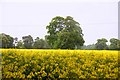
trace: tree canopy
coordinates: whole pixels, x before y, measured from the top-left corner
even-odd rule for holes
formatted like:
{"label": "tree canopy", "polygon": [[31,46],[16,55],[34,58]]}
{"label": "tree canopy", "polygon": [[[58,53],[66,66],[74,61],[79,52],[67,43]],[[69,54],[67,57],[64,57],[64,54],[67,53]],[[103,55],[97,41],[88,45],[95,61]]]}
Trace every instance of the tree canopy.
{"label": "tree canopy", "polygon": [[33,39],[31,35],[27,35],[29,36],[23,36],[22,38],[24,43],[24,47],[27,48],[32,48],[33,43]]}
{"label": "tree canopy", "polygon": [[46,32],[50,35],[47,35],[47,40],[49,44],[52,48],[68,49],[73,49],[77,48],[81,46],[83,46],[84,42],[85,42],[83,38],[83,35],[82,30],[79,23],[76,21],[70,16],[68,16],[65,18],[58,16],[56,16],[56,17],[52,19],[48,26],[46,27],[48,30],[48,32]]}
{"label": "tree canopy", "polygon": [[111,38],[110,41],[111,45],[110,43],[110,49],[120,49],[120,40],[115,38]]}
{"label": "tree canopy", "polygon": [[107,39],[103,38],[101,39],[97,39],[97,43],[95,44],[96,48],[96,49],[103,50],[108,49],[108,47],[106,43],[107,41],[108,43]]}
{"label": "tree canopy", "polygon": [[49,48],[49,46],[46,41],[47,40],[41,39],[38,37],[37,37],[34,42],[33,48],[38,49],[45,49]]}
{"label": "tree canopy", "polygon": [[0,47],[5,48],[12,48],[13,46],[13,42],[14,40],[12,36],[11,38],[11,36],[4,33],[1,33],[0,36]]}

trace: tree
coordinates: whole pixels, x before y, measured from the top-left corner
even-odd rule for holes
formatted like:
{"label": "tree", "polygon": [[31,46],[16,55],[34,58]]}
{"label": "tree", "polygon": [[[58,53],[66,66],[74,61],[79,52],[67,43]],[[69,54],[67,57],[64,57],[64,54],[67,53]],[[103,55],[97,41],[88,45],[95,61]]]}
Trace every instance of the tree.
{"label": "tree", "polygon": [[13,48],[13,46],[14,38],[9,35],[7,35],[8,41],[9,39],[8,48]]}
{"label": "tree", "polygon": [[118,40],[118,45],[117,43],[118,49],[119,51],[120,49],[120,40]]}
{"label": "tree", "polygon": [[46,36],[46,39],[50,46],[53,48],[54,44],[55,46],[55,42],[57,39],[57,33],[63,29],[64,27],[64,18],[59,16],[58,16],[54,18],[53,18],[49,24],[46,28],[47,29],[48,29],[47,33],[50,34]]}
{"label": "tree", "polygon": [[5,48],[13,48],[13,42],[14,40],[12,39],[14,38],[9,35],[2,33],[1,32],[0,37],[1,45],[0,43],[1,46],[0,47]]}
{"label": "tree", "polygon": [[79,47],[83,45],[85,41],[84,42],[82,30],[80,27],[80,24],[73,19],[72,17],[68,16],[65,18],[58,16],[54,18],[53,18],[49,24],[46,28],[48,29],[48,32],[46,33],[50,34],[46,36],[47,38],[47,40],[49,44],[52,48],[56,48],[59,49],[57,48],[66,49],[74,49]]}
{"label": "tree", "polygon": [[32,48],[33,44],[33,39],[31,35],[27,35],[29,36],[23,36],[22,39],[23,39],[24,47],[28,49]]}
{"label": "tree", "polygon": [[14,39],[14,44],[13,42],[14,48],[16,48],[18,42],[18,38],[16,36]]}
{"label": "tree", "polygon": [[9,42],[7,37],[6,34],[2,33],[1,35],[0,33],[0,39],[1,43],[0,41],[1,45],[0,47],[3,48],[7,48],[7,46]]}
{"label": "tree", "polygon": [[110,49],[119,49],[120,47],[120,40],[115,38],[111,38],[110,41]]}
{"label": "tree", "polygon": [[17,43],[17,44],[16,48],[21,49],[25,48],[24,47],[24,45],[22,41],[23,40],[19,40]]}
{"label": "tree", "polygon": [[38,36],[35,40],[33,47],[37,49],[44,49],[49,48],[47,42],[45,40],[41,39],[40,39]]}
{"label": "tree", "polygon": [[106,43],[107,41],[108,43],[107,39],[103,38],[102,39],[98,39],[96,44],[95,45],[96,49],[103,50],[108,49],[108,47]]}

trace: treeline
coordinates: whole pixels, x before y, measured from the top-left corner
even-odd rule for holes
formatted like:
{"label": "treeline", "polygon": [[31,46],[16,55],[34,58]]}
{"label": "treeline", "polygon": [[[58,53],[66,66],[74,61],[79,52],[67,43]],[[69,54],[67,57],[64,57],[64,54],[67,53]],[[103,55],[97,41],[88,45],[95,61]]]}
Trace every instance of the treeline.
{"label": "treeline", "polygon": [[[109,41],[107,39],[103,38],[101,39],[97,39],[97,43],[88,45],[84,45],[80,48],[82,49],[87,50],[120,50],[120,40],[115,38],[111,38]],[[108,45],[107,46],[107,42],[111,43]]]}
{"label": "treeline", "polygon": [[0,39],[1,43],[0,41],[0,47],[3,48],[12,48],[25,49],[46,49],[50,48],[46,41],[47,40],[41,39],[38,37],[34,40],[33,41],[33,37],[31,35],[25,36],[22,37],[22,40],[18,40],[18,38],[17,37],[13,38],[13,37],[4,33],[1,33],[0,35]]}
{"label": "treeline", "polygon": [[[22,37],[22,40],[18,40],[18,39],[17,37],[13,38],[13,37],[7,34],[3,33],[1,33],[0,36],[0,48],[10,48],[25,49],[53,49],[48,43],[46,37],[45,39],[41,39],[38,37],[35,38],[37,39],[33,39],[33,37],[31,35],[25,36]],[[120,50],[120,40],[115,38],[111,38],[110,41],[109,39],[110,45],[107,45],[108,40],[104,38],[100,39],[98,39],[96,44],[84,45],[82,46],[77,48],[77,49],[88,50]]]}
{"label": "treeline", "polygon": [[109,40],[110,44],[111,45],[107,45],[108,40],[104,38],[100,39],[98,39],[96,44],[86,46],[84,45],[85,41],[83,37],[84,35],[81,27],[80,26],[79,22],[75,21],[71,16],[66,16],[65,18],[60,16],[57,16],[53,18],[52,19],[46,27],[47,31],[47,35],[45,35],[45,39],[41,39],[38,37],[35,38],[37,39],[33,39],[31,35],[23,36],[21,41],[20,39],[18,42],[18,37],[14,38],[11,36],[7,34],[3,33],[0,34],[0,47],[3,48],[16,48],[21,49],[19,48],[24,49],[93,49],[104,50],[109,49],[116,50],[120,49],[120,40],[116,39],[117,38],[112,38]]}

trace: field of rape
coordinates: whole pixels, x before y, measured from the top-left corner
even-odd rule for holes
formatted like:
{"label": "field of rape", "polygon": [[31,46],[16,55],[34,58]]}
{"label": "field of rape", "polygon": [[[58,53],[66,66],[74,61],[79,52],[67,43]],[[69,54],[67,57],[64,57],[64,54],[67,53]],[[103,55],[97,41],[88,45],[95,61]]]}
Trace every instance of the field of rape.
{"label": "field of rape", "polygon": [[96,78],[97,79],[102,78],[118,79],[118,51],[113,51],[101,50],[103,51],[95,50],[42,50],[28,49],[30,50],[24,49],[3,49],[1,50],[2,58],[2,77],[3,79],[7,78],[11,78],[11,79],[15,78],[19,80],[20,79],[28,80],[26,79],[29,78],[46,80],[51,80],[59,78],[64,80],[66,78],[78,80],[81,79],[92,79]]}

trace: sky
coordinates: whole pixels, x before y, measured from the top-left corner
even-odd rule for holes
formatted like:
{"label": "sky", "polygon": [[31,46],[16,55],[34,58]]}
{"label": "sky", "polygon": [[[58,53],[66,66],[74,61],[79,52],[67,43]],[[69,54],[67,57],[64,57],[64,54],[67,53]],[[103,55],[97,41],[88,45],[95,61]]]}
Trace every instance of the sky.
{"label": "sky", "polygon": [[34,39],[37,37],[44,38],[45,35],[47,35],[47,31],[46,26],[47,26],[53,17],[59,16],[64,17],[69,16],[73,17],[74,20],[80,23],[80,27],[82,28],[84,36],[83,37],[85,41],[85,45],[96,43],[97,39],[104,38],[105,38],[108,40],[111,38],[118,38],[118,1],[120,0],[1,0],[0,3],[0,33],[5,33],[10,35],[13,37],[18,37],[20,41],[21,40],[23,35],[24,36],[31,35]]}

